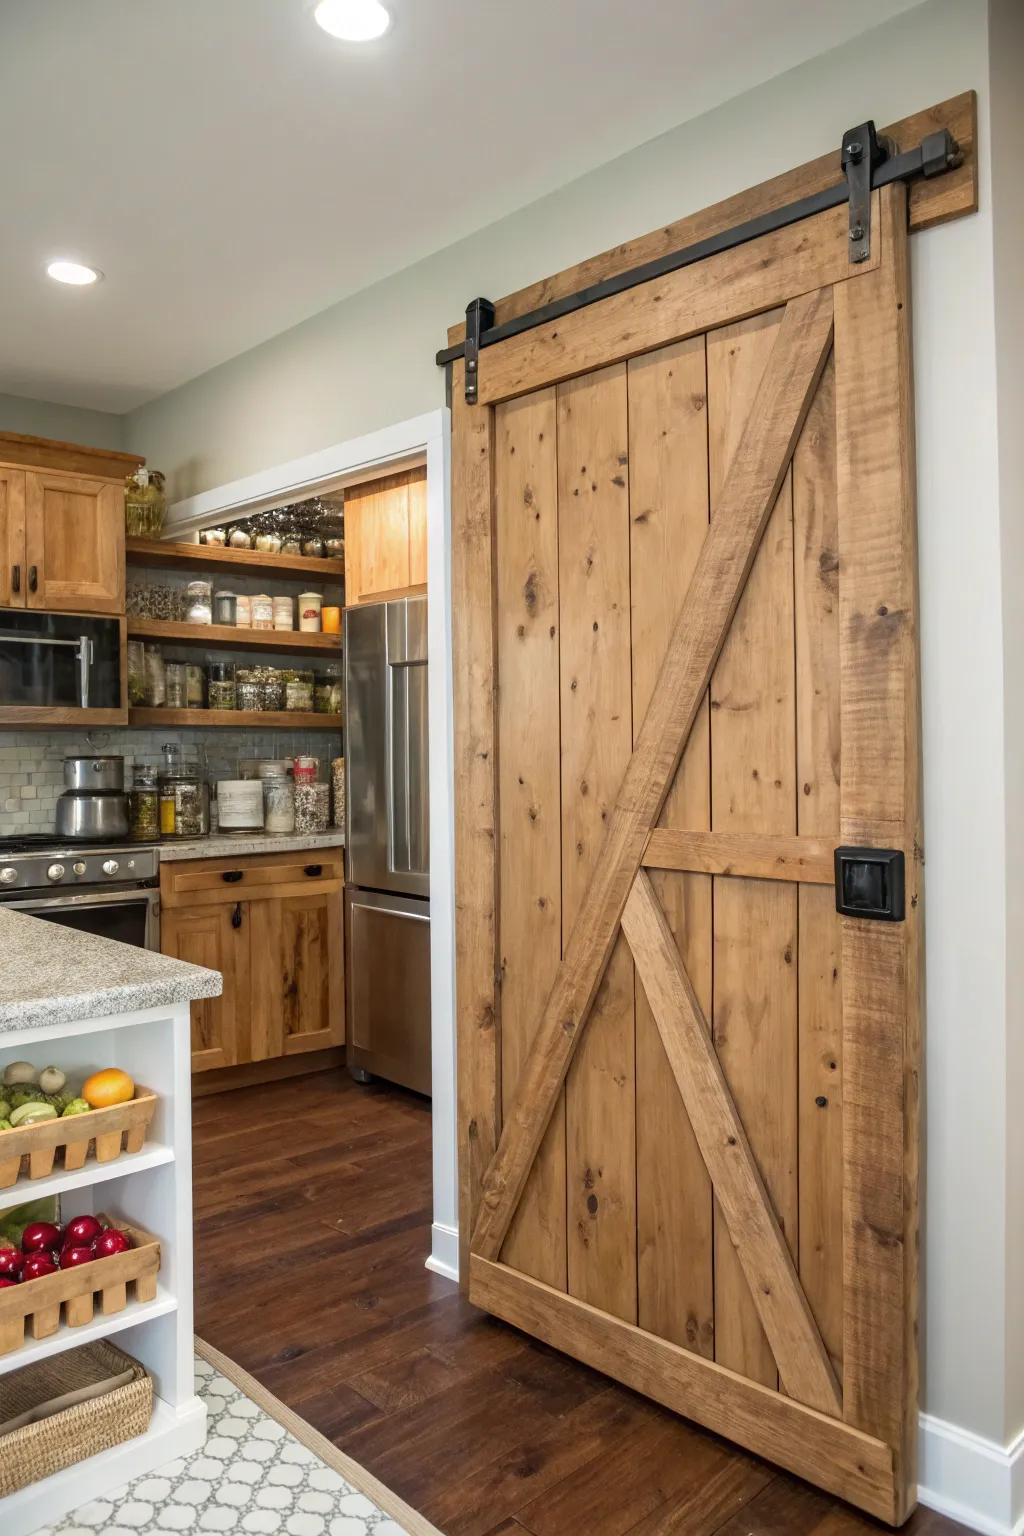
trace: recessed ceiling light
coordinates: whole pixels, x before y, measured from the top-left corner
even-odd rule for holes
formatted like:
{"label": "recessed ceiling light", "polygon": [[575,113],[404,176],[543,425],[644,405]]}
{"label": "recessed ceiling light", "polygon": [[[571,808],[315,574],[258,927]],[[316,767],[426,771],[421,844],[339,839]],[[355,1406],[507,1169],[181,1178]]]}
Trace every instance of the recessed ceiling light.
{"label": "recessed ceiling light", "polygon": [[330,35],[343,40],[358,42],[370,41],[384,35],[390,24],[390,13],[378,0],[321,0],[314,12],[315,20]]}
{"label": "recessed ceiling light", "polygon": [[65,284],[77,286],[86,286],[96,283],[102,275],[99,270],[70,260],[60,259],[49,262],[46,269],[48,275],[54,280]]}

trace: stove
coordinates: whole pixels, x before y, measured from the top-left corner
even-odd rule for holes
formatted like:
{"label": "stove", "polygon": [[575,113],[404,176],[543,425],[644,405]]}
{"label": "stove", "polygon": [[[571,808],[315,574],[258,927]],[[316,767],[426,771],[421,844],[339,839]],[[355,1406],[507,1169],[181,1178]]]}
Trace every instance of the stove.
{"label": "stove", "polygon": [[87,932],[152,949],[159,949],[159,847],[123,842],[68,842],[52,833],[0,838],[0,906]]}

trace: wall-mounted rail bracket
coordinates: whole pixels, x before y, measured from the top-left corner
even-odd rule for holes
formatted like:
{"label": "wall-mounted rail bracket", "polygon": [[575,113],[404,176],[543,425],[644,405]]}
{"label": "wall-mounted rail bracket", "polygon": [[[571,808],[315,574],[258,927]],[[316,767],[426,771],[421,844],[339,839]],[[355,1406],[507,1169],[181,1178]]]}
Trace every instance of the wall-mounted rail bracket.
{"label": "wall-mounted rail bracket", "polygon": [[479,356],[482,333],[495,324],[495,305],[485,298],[476,298],[468,306],[466,312],[465,369],[465,400],[467,404],[476,404],[478,399]]}
{"label": "wall-mounted rail bracket", "polygon": [[841,154],[841,165],[849,186],[849,259],[852,264],[860,263],[870,258],[871,236],[871,195],[874,170],[888,159],[892,148],[889,141],[878,137],[874,121],[870,120],[844,133]]}

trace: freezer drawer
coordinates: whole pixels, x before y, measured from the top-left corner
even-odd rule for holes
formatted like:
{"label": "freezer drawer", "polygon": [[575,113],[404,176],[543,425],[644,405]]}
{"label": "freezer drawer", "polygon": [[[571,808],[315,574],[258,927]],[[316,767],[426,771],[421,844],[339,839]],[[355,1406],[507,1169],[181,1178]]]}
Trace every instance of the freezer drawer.
{"label": "freezer drawer", "polygon": [[348,887],[346,893],[347,1027],[348,1065],[428,1095],[431,1089],[429,902]]}

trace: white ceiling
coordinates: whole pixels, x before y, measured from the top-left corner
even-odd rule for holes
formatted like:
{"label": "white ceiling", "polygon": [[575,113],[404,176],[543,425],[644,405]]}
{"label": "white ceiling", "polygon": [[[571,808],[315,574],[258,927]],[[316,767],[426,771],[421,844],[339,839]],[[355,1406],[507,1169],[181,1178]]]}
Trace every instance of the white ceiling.
{"label": "white ceiling", "polygon": [[[908,0],[601,0],[389,0],[394,26],[381,42],[362,47],[337,43],[312,23],[313,0],[0,0],[0,392],[119,412],[133,408],[682,121],[909,7]],[[87,261],[107,274],[95,290],[64,289],[44,276],[44,263],[59,254]]]}

